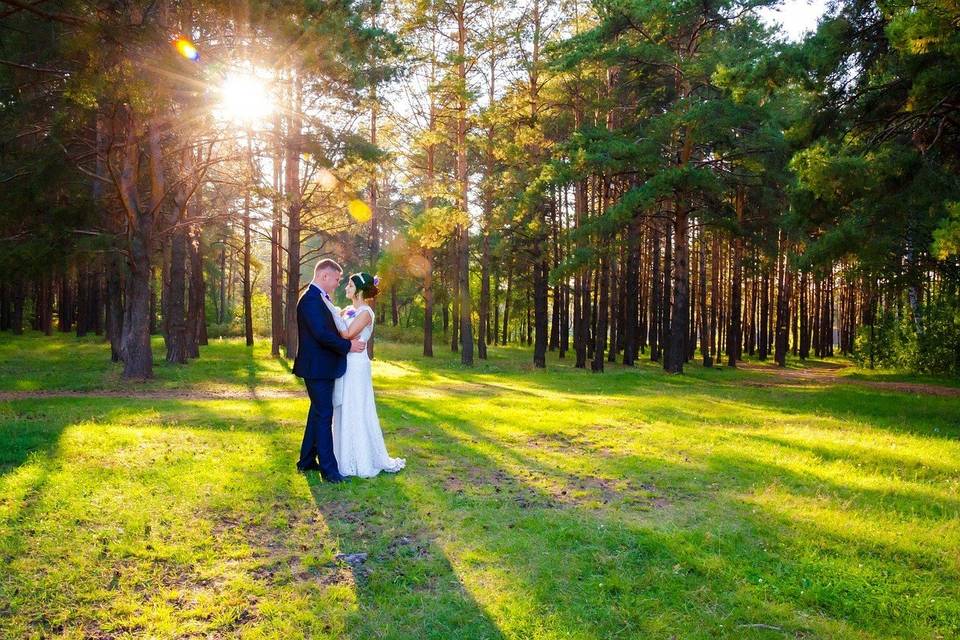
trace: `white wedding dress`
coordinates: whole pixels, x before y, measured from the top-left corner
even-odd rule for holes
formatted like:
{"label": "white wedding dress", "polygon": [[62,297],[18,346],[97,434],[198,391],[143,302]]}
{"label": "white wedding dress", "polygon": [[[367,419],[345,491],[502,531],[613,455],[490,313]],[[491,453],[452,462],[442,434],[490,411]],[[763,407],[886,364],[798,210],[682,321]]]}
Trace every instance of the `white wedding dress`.
{"label": "white wedding dress", "polygon": [[[372,381],[371,362],[366,351],[348,354],[346,371],[342,379],[342,402],[334,408],[333,435],[334,450],[340,474],[346,476],[374,477],[381,471],[396,472],[405,467],[405,460],[401,458],[392,458],[388,455],[377,414]],[[375,315],[373,311],[367,304],[356,309],[357,313],[353,318],[345,320],[348,326],[364,313],[370,313],[370,322],[356,338],[369,342],[373,332]]]}

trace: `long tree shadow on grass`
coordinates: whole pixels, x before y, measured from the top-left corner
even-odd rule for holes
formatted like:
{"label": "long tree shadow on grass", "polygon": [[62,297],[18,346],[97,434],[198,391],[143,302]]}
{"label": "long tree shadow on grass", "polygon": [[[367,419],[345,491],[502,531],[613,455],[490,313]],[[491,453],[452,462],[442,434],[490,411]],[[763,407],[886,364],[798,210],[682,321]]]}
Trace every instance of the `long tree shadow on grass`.
{"label": "long tree shadow on grass", "polygon": [[44,460],[52,457],[66,424],[63,418],[45,404],[9,401],[0,403],[0,470],[0,478],[15,470],[31,456]]}
{"label": "long tree shadow on grass", "polygon": [[[452,391],[461,385],[492,394],[515,390],[548,398],[557,394],[580,399],[629,400],[630,396],[655,395],[698,394],[721,401],[736,402],[782,414],[807,413],[830,416],[889,431],[949,439],[960,439],[960,403],[956,399],[875,389],[842,383],[814,383],[808,386],[768,387],[738,384],[746,379],[753,380],[773,376],[755,371],[705,370],[697,366],[690,367],[690,375],[672,376],[649,364],[632,368],[618,367],[600,377],[566,366],[537,371],[507,371],[507,380],[497,380],[498,374],[480,370],[469,370],[440,361],[436,363],[420,358],[390,363],[408,370],[418,381],[427,380],[430,386],[450,386]],[[402,387],[403,381],[391,382],[380,380],[379,387],[388,390]]]}
{"label": "long tree shadow on grass", "polygon": [[[375,637],[383,638],[493,640],[505,638],[496,624],[465,587],[438,540],[434,525],[407,496],[400,478],[380,476],[374,479],[351,479],[343,486],[325,485],[316,474],[309,474],[307,478],[316,506],[323,516],[345,558],[340,560],[351,567],[357,598],[357,612],[346,622],[348,636],[360,640]],[[436,520],[443,520],[438,512]]]}
{"label": "long tree shadow on grass", "polygon": [[[515,447],[504,447],[504,442],[491,439],[488,432],[473,425],[479,420],[492,424],[502,422],[497,407],[486,405],[469,408],[469,419],[458,413],[438,410],[435,402],[389,396],[381,399],[385,406],[392,406],[403,415],[415,415],[469,434],[470,438],[484,442],[487,449],[509,459],[520,468],[534,471],[563,485],[597,484],[582,469],[579,477],[568,477],[555,466],[549,466],[518,455]],[[935,492],[936,486],[925,487],[912,481],[899,481],[900,486],[873,488],[864,485],[856,486],[819,475],[796,475],[793,485],[814,491],[827,489],[846,499],[856,498],[859,504],[881,511],[893,510],[906,514],[955,512],[960,506],[960,500]],[[644,480],[652,473],[663,475],[662,459],[627,455],[593,445],[589,437],[577,432],[539,433],[533,428],[518,425],[513,431],[541,450],[544,458],[562,462],[567,454],[576,453],[585,456],[585,460],[601,460],[611,480],[632,478],[636,487],[644,488]],[[849,453],[794,441],[734,424],[714,427],[716,433],[781,448],[785,452],[804,453],[811,470],[822,466],[821,458],[847,464],[852,468],[867,465],[856,472],[871,481],[880,479],[874,468],[897,474],[912,463],[919,464],[903,446],[899,456],[888,450],[869,452],[852,445]],[[665,421],[677,428],[701,433],[704,428],[702,413],[676,405],[668,408],[657,405],[650,416],[639,414],[631,417],[642,423],[646,418]],[[692,488],[689,479],[698,466],[705,471],[712,462],[712,456],[697,459],[695,455],[690,466],[682,467],[668,479],[670,486],[677,489],[662,496],[672,500]],[[757,478],[780,477],[789,474],[785,465],[772,475],[769,468],[755,474],[749,458],[745,458],[740,473],[732,477],[743,480],[738,490],[746,490]],[[931,461],[927,475],[942,476],[958,473],[957,461]],[[949,443],[933,440],[939,449],[952,447]]]}
{"label": "long tree shadow on grass", "polygon": [[[323,562],[308,569],[300,556],[317,554],[317,549],[296,551],[306,538],[295,538],[293,531],[319,527],[300,506],[278,503],[274,508],[282,526],[278,529],[268,522],[250,523],[239,506],[222,505],[221,519],[250,542],[259,566],[253,570],[258,580],[269,584],[285,580],[335,589],[347,587],[355,592],[358,611],[349,616],[344,628],[348,636],[363,639],[374,637],[499,640],[504,636],[463,586],[431,529],[422,522],[395,477],[384,477],[368,482],[354,481],[346,486],[326,486],[313,474],[305,475],[313,500],[329,532],[321,537],[326,545],[344,553],[365,552],[369,558],[364,563]],[[166,411],[159,413],[168,424],[179,425],[188,420],[190,426],[216,430],[235,429],[267,435],[270,443],[269,468],[286,474],[292,473],[307,403],[302,402],[302,414],[296,411],[292,428],[280,428],[281,419],[276,412],[278,401],[256,399],[242,404],[255,410],[232,414],[205,406],[209,403],[157,403]],[[255,487],[277,482],[273,474],[267,476],[248,472],[245,484]],[[344,579],[343,569],[352,569],[351,579]],[[289,409],[289,400],[279,404]],[[123,414],[114,414],[114,419],[123,419]],[[277,499],[266,493],[264,499]]]}
{"label": "long tree shadow on grass", "polygon": [[[575,540],[602,522],[613,532],[618,525],[655,548],[665,547],[653,555],[669,566],[698,565],[713,581],[704,608],[735,610],[744,604],[731,595],[752,582],[763,592],[762,580],[787,587],[771,604],[771,614],[794,610],[793,596],[834,615],[833,620],[821,613],[821,622],[830,625],[868,625],[890,608],[890,602],[877,602],[869,582],[858,579],[842,586],[845,593],[817,585],[831,583],[830,573],[839,566],[853,567],[859,575],[868,570],[854,568],[859,553],[875,554],[877,545],[825,528],[818,530],[815,523],[806,523],[799,535],[790,529],[795,523],[776,514],[759,511],[742,494],[770,483],[779,483],[809,498],[831,484],[777,466],[710,454],[696,466],[677,466],[660,462],[661,471],[617,455],[603,460],[605,471],[637,480],[653,472],[659,486],[670,494],[669,479],[697,474],[705,487],[717,487],[689,497],[696,505],[694,518],[702,520],[703,511],[723,513],[730,518],[719,529],[733,534],[734,546],[725,543],[721,553],[692,554],[687,545],[703,543],[701,525],[686,533],[669,534],[624,520],[621,514],[558,502],[558,493],[519,474],[521,469],[561,486],[574,487],[590,481],[589,477],[547,465],[493,439],[474,422],[485,418],[472,411],[469,416],[410,399],[388,398],[386,405],[434,426],[430,454],[443,451],[454,461],[442,474],[457,466],[474,468],[450,484],[441,476],[429,485],[436,491],[445,486],[480,509],[521,509],[526,528],[543,537],[541,546],[576,553],[577,546],[610,552],[592,536]],[[565,600],[562,592],[544,588],[535,565],[518,570],[522,557],[512,567],[513,580],[524,583],[521,593],[539,593],[541,604]],[[647,590],[644,596],[669,602],[692,597],[703,584],[679,586],[661,578],[660,585]],[[841,501],[857,500],[872,505],[874,516],[891,507],[888,495],[836,485]],[[470,546],[487,542],[485,552],[498,555],[517,543],[504,541],[481,527],[473,527],[467,537]],[[831,548],[846,549],[843,560],[810,557],[806,540],[829,538]],[[876,577],[898,572],[902,549],[890,547],[873,567]],[[923,496],[898,496],[898,508],[908,510],[925,505]],[[517,493],[517,486],[535,495],[513,504],[503,498]],[[941,630],[949,620],[949,611],[926,619]],[[800,597],[813,586],[821,590],[823,602]],[[570,603],[566,628],[576,628],[575,603]],[[591,570],[589,563],[563,561],[564,567],[577,566],[585,573]],[[908,600],[895,606],[913,614],[916,606]],[[584,580],[584,573],[565,577],[572,585]],[[916,557],[917,568],[929,564],[929,558]],[[573,544],[555,534],[561,531],[574,537]],[[636,626],[651,631],[644,620],[635,620]],[[637,576],[643,576],[645,568],[635,567]],[[794,548],[793,552],[783,549],[784,541]],[[546,561],[554,572],[557,561]],[[568,448],[568,454],[587,454]],[[583,527],[584,521],[595,523],[593,527]],[[606,606],[616,608],[615,597]],[[518,538],[531,531],[516,531]],[[795,610],[801,620],[805,613]],[[456,497],[449,508],[455,509]],[[495,484],[495,492],[486,490]]]}
{"label": "long tree shadow on grass", "polygon": [[271,356],[268,345],[260,341],[252,348],[237,340],[211,340],[209,345],[201,347],[200,358],[183,365],[166,363],[163,359],[164,345],[160,336],[152,336],[151,343],[155,359],[152,380],[132,385],[121,379],[122,364],[110,362],[109,346],[98,336],[78,338],[68,334],[43,335],[31,332],[24,336],[13,336],[0,332],[0,391],[53,391],[60,390],[83,391],[104,389],[138,391],[185,388],[200,385],[231,385],[252,380],[259,386],[287,387],[295,384],[290,373],[290,366],[285,359]]}

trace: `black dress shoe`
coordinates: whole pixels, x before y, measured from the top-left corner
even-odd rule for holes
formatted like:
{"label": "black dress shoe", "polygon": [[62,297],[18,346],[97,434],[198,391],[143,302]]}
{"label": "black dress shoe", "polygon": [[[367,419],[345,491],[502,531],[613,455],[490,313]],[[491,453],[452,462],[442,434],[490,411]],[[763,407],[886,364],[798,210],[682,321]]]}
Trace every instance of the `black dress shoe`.
{"label": "black dress shoe", "polygon": [[312,465],[302,466],[297,463],[297,472],[304,473],[312,471],[320,471],[319,465]]}
{"label": "black dress shoe", "polygon": [[322,476],[324,481],[330,483],[341,483],[346,481],[346,477],[341,475],[337,474],[338,475]]}

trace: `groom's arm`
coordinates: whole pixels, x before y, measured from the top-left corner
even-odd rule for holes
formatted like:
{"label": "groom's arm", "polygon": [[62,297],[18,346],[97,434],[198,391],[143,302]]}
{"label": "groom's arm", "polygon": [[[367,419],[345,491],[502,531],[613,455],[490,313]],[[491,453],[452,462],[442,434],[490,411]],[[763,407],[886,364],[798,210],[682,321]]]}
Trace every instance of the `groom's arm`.
{"label": "groom's arm", "polygon": [[322,345],[342,355],[347,354],[351,349],[351,341],[342,338],[337,332],[331,331],[323,320],[322,314],[329,312],[322,300],[318,298],[302,300],[302,310],[305,323],[310,334]]}

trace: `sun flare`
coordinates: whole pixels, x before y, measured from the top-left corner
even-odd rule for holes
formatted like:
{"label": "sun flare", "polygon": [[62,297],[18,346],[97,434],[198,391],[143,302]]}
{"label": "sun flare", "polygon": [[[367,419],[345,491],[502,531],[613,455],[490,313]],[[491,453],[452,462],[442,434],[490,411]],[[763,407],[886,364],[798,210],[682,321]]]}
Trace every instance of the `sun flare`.
{"label": "sun flare", "polygon": [[269,78],[256,72],[231,72],[225,78],[219,89],[219,110],[222,118],[228,121],[253,126],[259,125],[274,112],[275,107],[270,86]]}

